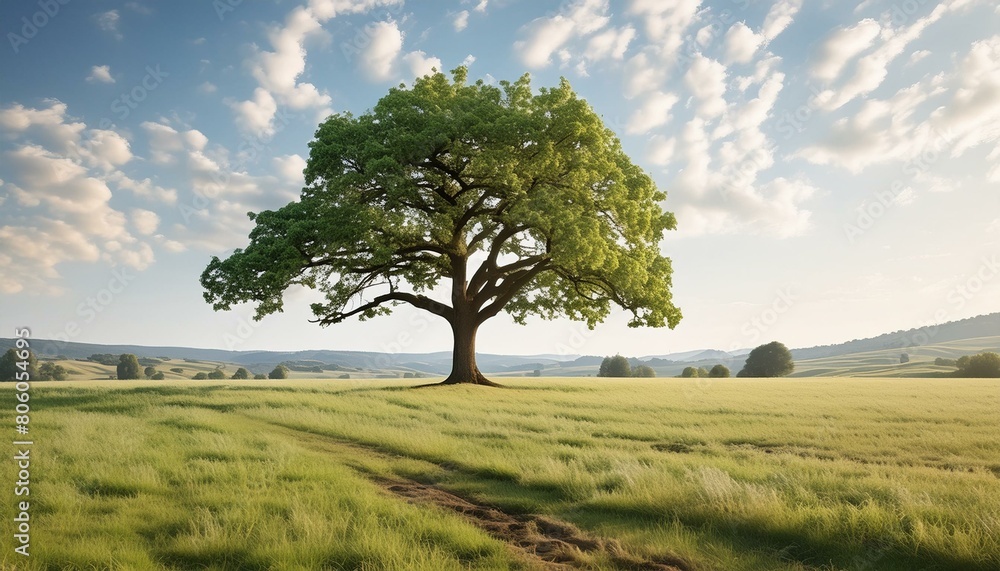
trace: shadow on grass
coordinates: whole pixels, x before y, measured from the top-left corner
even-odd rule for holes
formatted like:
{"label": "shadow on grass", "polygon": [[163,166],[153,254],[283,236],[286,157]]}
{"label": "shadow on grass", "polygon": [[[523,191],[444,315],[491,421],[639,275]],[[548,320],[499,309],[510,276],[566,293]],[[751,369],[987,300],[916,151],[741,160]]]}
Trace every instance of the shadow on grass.
{"label": "shadow on grass", "polygon": [[655,513],[651,507],[645,509],[603,505],[574,507],[571,512],[572,520],[587,526],[609,525],[630,528],[641,526],[654,529],[662,527],[666,519],[675,519],[686,527],[695,528],[706,537],[705,543],[724,546],[733,553],[756,552],[762,554],[770,554],[782,561],[824,568],[829,567],[851,571],[993,571],[997,569],[996,561],[990,562],[964,559],[949,553],[920,549],[915,554],[912,549],[883,540],[876,540],[861,542],[834,537],[819,539],[800,529],[770,529],[753,522],[715,519],[688,514]]}

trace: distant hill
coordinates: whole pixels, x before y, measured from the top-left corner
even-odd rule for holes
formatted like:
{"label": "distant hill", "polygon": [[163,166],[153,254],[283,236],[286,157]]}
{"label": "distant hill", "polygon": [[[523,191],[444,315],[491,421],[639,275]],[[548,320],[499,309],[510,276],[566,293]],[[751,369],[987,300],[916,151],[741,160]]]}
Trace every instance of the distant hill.
{"label": "distant hill", "polygon": [[[451,351],[418,354],[323,350],[285,351],[240,351],[164,346],[110,345],[32,339],[32,347],[40,357],[62,356],[71,359],[85,359],[94,354],[134,353],[139,357],[162,358],[233,364],[257,371],[266,370],[280,363],[299,363],[334,371],[366,371],[374,373],[389,371],[411,371],[434,375],[446,375],[451,369]],[[890,333],[867,339],[854,340],[834,345],[792,349],[793,358],[804,365],[799,370],[820,374],[828,370],[850,375],[852,361],[865,362],[881,371],[892,364],[893,354],[913,351],[915,347],[925,346],[946,356],[959,356],[962,347],[992,347],[987,343],[955,344],[959,341],[1000,336],[1000,312],[934,326]],[[483,373],[499,375],[525,375],[537,369],[547,376],[594,376],[604,356],[550,355],[517,356],[489,354],[477,354],[477,361]],[[646,364],[654,368],[660,376],[676,376],[687,366],[710,366],[720,363],[730,368],[734,374],[742,367],[748,350],[729,352],[714,350],[698,350],[629,360],[634,364]],[[0,338],[0,352],[14,346],[14,339]],[[835,361],[821,360],[844,357]],[[884,371],[895,371],[891,366]]]}
{"label": "distant hill", "polygon": [[988,337],[1000,335],[1000,312],[937,325],[884,334],[876,337],[851,341],[838,344],[791,350],[795,360],[813,359],[851,354],[894,349],[904,352],[909,348],[975,338]]}

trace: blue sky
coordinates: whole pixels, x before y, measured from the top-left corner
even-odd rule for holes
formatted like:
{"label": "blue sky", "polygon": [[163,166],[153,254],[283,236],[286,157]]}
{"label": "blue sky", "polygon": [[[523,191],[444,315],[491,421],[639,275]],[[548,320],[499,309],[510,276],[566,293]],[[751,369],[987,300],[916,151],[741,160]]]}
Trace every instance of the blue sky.
{"label": "blue sky", "polygon": [[661,250],[675,261],[675,300],[685,314],[677,329],[628,329],[625,314],[615,314],[594,332],[570,321],[533,321],[521,328],[502,315],[483,325],[477,346],[481,352],[655,355],[700,348],[739,349],[778,339],[793,347],[826,344],[1000,310],[1000,11],[993,0],[912,0],[851,2],[784,0],[687,0],[445,1],[342,0],[174,2],[4,2],[0,14],[0,232],[0,337],[28,325],[36,337],[88,342],[254,349],[318,348],[416,352],[450,350],[450,331],[438,318],[401,308],[391,317],[323,329],[307,322],[315,292],[289,290],[285,312],[253,323],[249,306],[217,314],[202,299],[198,277],[210,258],[246,244],[251,224],[244,214],[282,206],[298,196],[309,140],[322,118],[333,112],[364,112],[393,86],[428,72],[467,64],[473,79],[514,79],[529,71],[536,87],[556,84],[563,75],[622,138],[624,148],[669,195],[664,206],[678,216],[679,229],[666,235]]}

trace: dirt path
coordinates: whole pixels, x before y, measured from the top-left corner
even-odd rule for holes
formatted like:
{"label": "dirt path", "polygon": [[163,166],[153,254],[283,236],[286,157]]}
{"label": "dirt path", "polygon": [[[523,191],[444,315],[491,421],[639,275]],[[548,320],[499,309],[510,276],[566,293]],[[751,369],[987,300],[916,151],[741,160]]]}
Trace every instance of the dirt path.
{"label": "dirt path", "polygon": [[512,515],[494,507],[478,504],[436,487],[402,479],[379,479],[375,480],[389,491],[414,503],[435,505],[458,513],[477,526],[541,564],[542,568],[555,570],[587,568],[592,560],[609,560],[619,569],[650,571],[684,571],[683,561],[654,561],[637,557],[625,552],[618,542],[593,537],[572,525],[546,516],[534,515]]}
{"label": "dirt path", "polygon": [[[416,504],[434,506],[458,513],[471,523],[507,544],[519,557],[546,571],[582,569],[591,568],[595,562],[611,562],[616,569],[640,571],[687,571],[691,568],[684,561],[671,559],[653,560],[628,553],[616,540],[595,537],[570,524],[547,516],[510,514],[496,507],[477,503],[434,486],[399,477],[388,478],[367,473],[359,469],[367,477],[391,493]],[[294,434],[300,442],[314,449],[335,454],[346,449],[363,450],[368,454],[390,457],[395,455],[355,442],[349,442],[273,423],[265,423],[272,427]]]}

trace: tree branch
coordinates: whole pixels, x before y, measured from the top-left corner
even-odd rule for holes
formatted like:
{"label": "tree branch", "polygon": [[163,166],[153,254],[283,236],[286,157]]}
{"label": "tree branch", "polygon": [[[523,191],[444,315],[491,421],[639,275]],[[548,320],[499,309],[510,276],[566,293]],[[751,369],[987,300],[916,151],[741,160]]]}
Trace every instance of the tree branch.
{"label": "tree branch", "polygon": [[417,295],[404,292],[389,292],[389,293],[378,296],[371,301],[347,312],[335,312],[325,317],[309,321],[325,326],[342,322],[349,318],[369,310],[374,309],[387,302],[398,301],[408,303],[415,307],[443,317],[450,323],[453,321],[453,308],[421,295]]}
{"label": "tree branch", "polygon": [[513,297],[533,279],[538,275],[552,266],[547,258],[529,269],[521,270],[507,277],[496,287],[499,293],[491,304],[482,309],[477,315],[476,321],[480,324],[500,312]]}
{"label": "tree branch", "polygon": [[476,272],[469,284],[469,291],[476,292],[486,284],[502,276],[494,274],[498,267],[496,263],[503,245],[506,241],[518,233],[528,229],[528,226],[512,226],[503,229],[494,238],[490,247],[490,252],[487,259]]}

